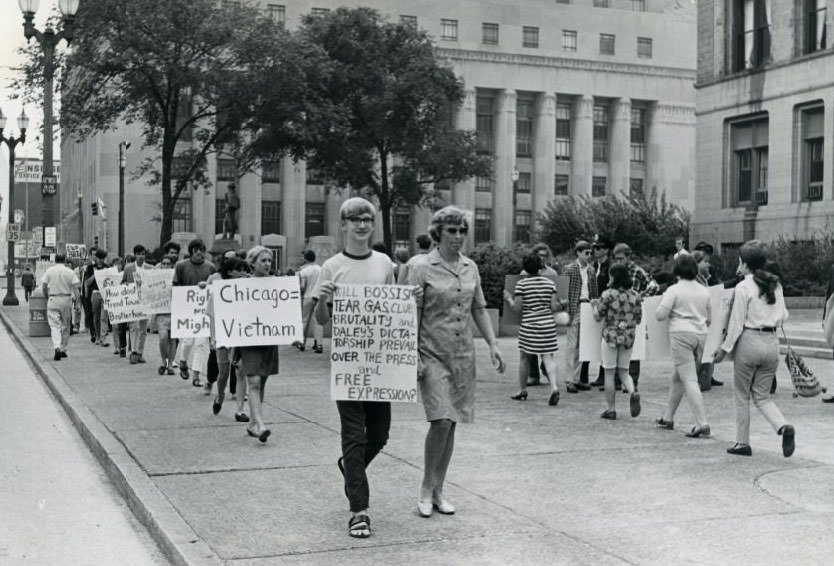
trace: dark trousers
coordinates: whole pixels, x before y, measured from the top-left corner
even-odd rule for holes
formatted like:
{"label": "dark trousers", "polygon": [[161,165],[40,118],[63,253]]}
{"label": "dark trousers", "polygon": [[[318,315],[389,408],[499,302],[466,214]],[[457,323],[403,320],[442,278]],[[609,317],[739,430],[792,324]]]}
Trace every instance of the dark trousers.
{"label": "dark trousers", "polygon": [[341,426],[342,455],[345,478],[345,488],[349,500],[351,513],[367,509],[369,505],[369,487],[366,472],[366,468],[387,443],[391,419],[391,410],[389,402],[337,401],[337,408],[340,416]]}
{"label": "dark trousers", "polygon": [[34,288],[28,286],[24,286],[23,288],[24,290],[25,300],[28,304],[29,300],[29,299],[33,292]]}

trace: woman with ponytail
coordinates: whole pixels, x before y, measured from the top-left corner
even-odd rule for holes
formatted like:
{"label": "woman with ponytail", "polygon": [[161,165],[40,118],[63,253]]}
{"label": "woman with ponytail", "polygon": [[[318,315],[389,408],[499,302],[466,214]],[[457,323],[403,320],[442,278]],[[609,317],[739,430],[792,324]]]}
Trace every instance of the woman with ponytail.
{"label": "woman with ponytail", "polygon": [[766,258],[763,244],[757,240],[750,240],[741,247],[737,273],[744,279],[735,287],[733,305],[726,337],[721,347],[715,354],[715,362],[721,362],[727,353],[734,350],[734,394],[736,410],[736,444],[726,450],[733,455],[752,456],[752,450],[749,443],[750,411],[750,399],[782,439],[782,450],[785,457],[791,456],[795,448],[795,431],[793,425],[787,424],[783,415],[771,398],[770,389],[778,364],[778,341],[777,330],[788,317],[781,285],[776,274],[766,269]]}

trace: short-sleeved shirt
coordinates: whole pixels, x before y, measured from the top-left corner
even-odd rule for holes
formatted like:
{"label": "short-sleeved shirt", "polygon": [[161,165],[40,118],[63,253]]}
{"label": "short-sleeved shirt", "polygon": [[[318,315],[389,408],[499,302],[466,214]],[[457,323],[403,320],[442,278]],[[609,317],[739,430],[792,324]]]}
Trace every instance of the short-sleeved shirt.
{"label": "short-sleeved shirt", "polygon": [[303,291],[303,299],[309,299],[315,297],[314,292],[321,270],[321,266],[314,264],[306,264],[299,270],[298,274],[301,281],[301,287]]}
{"label": "short-sleeved shirt", "polygon": [[642,318],[642,296],[633,289],[624,290],[620,289],[609,289],[604,291],[599,303],[598,310],[603,322],[602,337],[608,346],[613,347],[632,348],[635,340],[636,328]]}
{"label": "short-sleeved shirt", "polygon": [[42,278],[42,283],[46,284],[48,293],[50,297],[61,296],[70,296],[74,294],[74,291],[80,283],[79,279],[74,272],[63,264],[56,264],[46,270]]}
{"label": "short-sleeved shirt", "polygon": [[707,334],[707,321],[710,315],[710,294],[706,287],[694,280],[687,280],[683,279],[670,287],[664,292],[657,310],[668,310],[669,326],[669,332],[693,332],[697,334]]}
{"label": "short-sleeved shirt", "polygon": [[355,256],[343,251],[333,256],[324,262],[319,273],[318,279],[313,289],[313,296],[318,297],[321,285],[327,282],[350,284],[394,284],[394,278],[392,264],[388,256],[372,250],[367,256]]}
{"label": "short-sleeved shirt", "polygon": [[208,277],[216,271],[215,266],[210,262],[204,260],[201,264],[196,264],[189,259],[178,262],[175,267],[175,271],[172,286],[190,286],[197,285],[198,283],[207,281]]}

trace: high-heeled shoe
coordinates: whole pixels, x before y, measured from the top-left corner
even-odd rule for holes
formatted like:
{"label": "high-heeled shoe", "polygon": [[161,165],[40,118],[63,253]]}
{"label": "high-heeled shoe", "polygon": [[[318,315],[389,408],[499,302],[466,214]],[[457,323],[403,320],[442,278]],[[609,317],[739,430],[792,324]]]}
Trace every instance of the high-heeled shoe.
{"label": "high-heeled shoe", "polygon": [[560,398],[560,392],[558,391],[553,391],[548,401],[548,405],[550,406],[554,406],[558,405]]}
{"label": "high-heeled shoe", "polygon": [[524,401],[527,400],[528,395],[528,391],[522,391],[510,397],[510,398],[514,400]]}
{"label": "high-heeled shoe", "polygon": [[707,424],[702,426],[693,426],[691,430],[684,435],[690,438],[708,437],[711,435],[710,426]]}

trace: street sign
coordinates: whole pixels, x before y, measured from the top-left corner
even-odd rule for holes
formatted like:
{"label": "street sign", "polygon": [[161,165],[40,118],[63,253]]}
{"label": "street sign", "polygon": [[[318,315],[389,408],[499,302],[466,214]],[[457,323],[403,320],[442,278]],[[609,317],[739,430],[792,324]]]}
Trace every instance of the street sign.
{"label": "street sign", "polygon": [[7,242],[16,242],[20,240],[20,224],[14,223],[7,226]]}
{"label": "street sign", "polygon": [[33,227],[33,237],[34,235],[33,241],[39,249],[43,244],[43,229],[39,226],[35,226],[37,227]]}
{"label": "street sign", "polygon": [[24,218],[24,211],[21,209],[15,209],[14,212],[14,222],[19,224],[23,222]]}
{"label": "street sign", "polygon": [[55,248],[57,240],[57,231],[56,227],[52,226],[44,227],[43,246],[46,247]]}
{"label": "street sign", "polygon": [[53,175],[51,176],[42,176],[41,181],[41,187],[43,195],[52,195],[56,194],[57,177]]}

